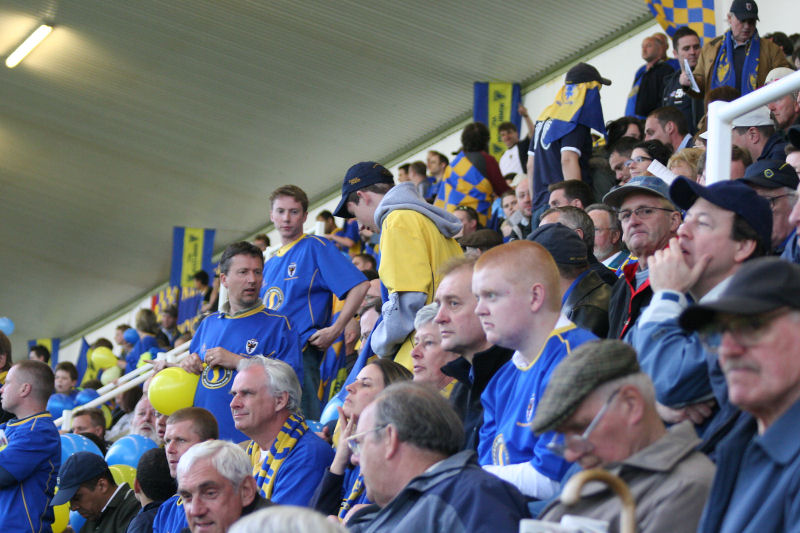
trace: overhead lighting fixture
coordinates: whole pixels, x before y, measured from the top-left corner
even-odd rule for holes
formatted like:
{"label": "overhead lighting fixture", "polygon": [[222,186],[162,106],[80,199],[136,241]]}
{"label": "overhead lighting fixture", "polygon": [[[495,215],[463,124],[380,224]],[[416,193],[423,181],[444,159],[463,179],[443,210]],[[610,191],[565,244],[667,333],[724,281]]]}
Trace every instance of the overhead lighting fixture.
{"label": "overhead lighting fixture", "polygon": [[53,31],[53,25],[42,24],[11,53],[7,58],[5,63],[8,68],[14,68],[37,46]]}

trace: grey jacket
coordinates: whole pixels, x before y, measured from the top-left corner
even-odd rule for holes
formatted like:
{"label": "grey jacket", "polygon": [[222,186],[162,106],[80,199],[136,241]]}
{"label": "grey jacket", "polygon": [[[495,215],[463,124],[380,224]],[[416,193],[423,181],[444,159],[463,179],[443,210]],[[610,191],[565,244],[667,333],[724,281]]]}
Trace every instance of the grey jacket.
{"label": "grey jacket", "polygon": [[[621,462],[608,465],[607,470],[620,477],[628,484],[636,504],[636,526],[639,533],[668,533],[696,531],[704,505],[708,497],[715,468],[709,459],[695,448],[700,441],[691,423],[686,421],[670,428],[666,435],[654,443]],[[555,500],[540,514],[540,519],[558,522],[565,513],[608,521],[610,525],[609,532],[618,532],[621,505],[618,498],[603,483],[591,482],[584,485],[580,501],[574,506],[568,507]]]}
{"label": "grey jacket", "polygon": [[473,451],[462,451],[436,464],[427,471],[413,479],[397,496],[383,508],[373,505],[361,509],[354,513],[347,525],[348,531],[362,533],[380,533],[401,532],[424,533],[489,533],[518,531],[520,520],[528,515],[525,499],[515,487],[482,470]]}
{"label": "grey jacket", "polygon": [[[377,324],[371,338],[371,346],[374,352],[381,356],[393,356],[405,339],[414,329],[414,319],[417,311],[428,302],[428,294],[421,292],[394,292],[389,295],[389,300],[384,303],[382,310],[383,320]],[[462,224],[456,216],[440,208],[429,204],[420,196],[413,183],[405,182],[392,187],[386,194],[378,205],[374,217],[377,228],[381,228],[384,220],[394,210],[409,210],[417,212],[431,220],[444,237],[451,238],[461,230]]]}

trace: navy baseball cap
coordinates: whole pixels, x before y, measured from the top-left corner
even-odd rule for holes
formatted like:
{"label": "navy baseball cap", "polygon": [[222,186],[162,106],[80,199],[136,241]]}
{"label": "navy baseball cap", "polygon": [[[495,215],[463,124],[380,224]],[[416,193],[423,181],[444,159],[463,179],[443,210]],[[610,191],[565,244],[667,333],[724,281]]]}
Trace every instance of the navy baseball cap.
{"label": "navy baseball cap", "polygon": [[787,187],[794,190],[798,185],[798,177],[796,172],[793,167],[784,161],[775,159],[768,159],[757,161],[747,167],[744,177],[740,180],[751,185],[774,189],[782,187]]}
{"label": "navy baseball cap", "polygon": [[560,222],[541,225],[528,235],[527,240],[541,244],[552,256],[556,264],[565,265],[588,265],[588,254],[586,245],[577,233]]}
{"label": "navy baseball cap", "polygon": [[695,331],[715,322],[720,314],[751,315],[769,312],[782,307],[788,307],[792,309],[800,309],[800,266],[776,257],[762,257],[745,262],[732,277],[730,282],[718,297],[712,300],[691,306],[680,315],[679,320],[681,327],[690,331]]}
{"label": "navy baseball cap", "polygon": [[347,198],[351,193],[373,184],[381,183],[394,184],[393,175],[384,167],[378,163],[370,161],[357,163],[349,168],[344,178],[342,188],[342,197],[336,209],[334,210],[333,215],[342,218],[350,218],[351,216],[346,206]]}
{"label": "navy baseball cap", "polygon": [[733,13],[739,21],[755,19],[759,21],[758,12],[758,7],[755,1],[751,0],[734,0],[730,9],[730,13]]}
{"label": "navy baseball cap", "polygon": [[768,250],[771,246],[772,222],[772,213],[769,201],[758,195],[755,190],[739,180],[728,180],[717,182],[705,187],[684,177],[680,176],[674,180],[669,189],[669,193],[673,203],[683,210],[688,210],[698,198],[702,198],[723,209],[731,211],[741,216],[761,238],[762,243]]}
{"label": "navy baseball cap", "polygon": [[54,506],[63,504],[69,501],[75,494],[82,483],[98,477],[109,470],[104,458],[92,452],[81,451],[73,454],[61,465],[58,476],[58,491],[49,505]]}
{"label": "navy baseball cap", "polygon": [[667,183],[658,177],[650,176],[638,176],[632,178],[626,183],[611,190],[603,197],[603,203],[610,206],[618,209],[628,195],[636,193],[644,193],[662,197],[668,201],[672,201],[669,196],[669,187]]}

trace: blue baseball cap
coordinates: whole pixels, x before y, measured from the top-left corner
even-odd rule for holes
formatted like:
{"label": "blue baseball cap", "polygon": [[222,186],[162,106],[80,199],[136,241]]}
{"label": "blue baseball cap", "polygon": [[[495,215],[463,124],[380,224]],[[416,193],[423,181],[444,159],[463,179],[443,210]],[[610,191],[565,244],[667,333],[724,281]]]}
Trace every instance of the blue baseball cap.
{"label": "blue baseball cap", "polygon": [[342,197],[336,209],[334,210],[333,215],[342,218],[348,218],[352,216],[346,208],[347,197],[353,192],[374,184],[381,183],[394,184],[393,175],[384,167],[378,163],[371,161],[357,163],[349,168],[344,178],[342,188]]}
{"label": "blue baseball cap", "polygon": [[66,461],[61,465],[58,476],[58,491],[49,505],[54,506],[63,504],[69,501],[75,495],[81,484],[98,477],[109,470],[105,460],[100,456],[95,453],[86,451],[80,451],[74,453],[68,457]]}
{"label": "blue baseball cap", "polygon": [[702,198],[723,209],[731,211],[741,216],[759,236],[763,244],[767,249],[771,248],[772,220],[772,211],[768,200],[761,197],[751,187],[739,180],[728,180],[717,182],[706,187],[684,177],[678,177],[670,186],[669,193],[673,203],[683,210],[688,210],[698,198]]}
{"label": "blue baseball cap", "polygon": [[603,203],[610,206],[618,209],[628,195],[635,193],[644,193],[659,196],[671,202],[669,194],[669,187],[666,182],[657,177],[651,176],[638,176],[632,178],[626,183],[611,190],[603,198]]}

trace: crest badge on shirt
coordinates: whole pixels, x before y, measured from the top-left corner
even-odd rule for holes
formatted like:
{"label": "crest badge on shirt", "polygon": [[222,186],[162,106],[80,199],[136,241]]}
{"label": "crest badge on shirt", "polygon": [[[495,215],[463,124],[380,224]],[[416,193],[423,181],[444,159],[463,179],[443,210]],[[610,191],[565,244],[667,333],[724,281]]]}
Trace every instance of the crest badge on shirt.
{"label": "crest badge on shirt", "polygon": [[294,277],[294,276],[296,272],[297,265],[293,262],[289,264],[287,269],[287,273],[289,277]]}
{"label": "crest badge on shirt", "polygon": [[530,422],[532,418],[536,401],[535,402],[536,397],[535,393],[533,393],[530,398],[526,411],[526,422]]}
{"label": "crest badge on shirt", "polygon": [[246,341],[246,351],[248,355],[252,355],[253,353],[256,349],[258,345],[258,340],[253,338]]}

